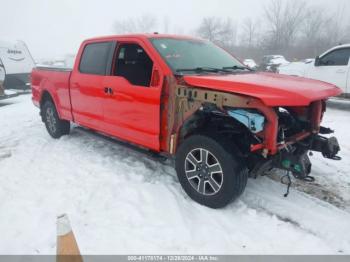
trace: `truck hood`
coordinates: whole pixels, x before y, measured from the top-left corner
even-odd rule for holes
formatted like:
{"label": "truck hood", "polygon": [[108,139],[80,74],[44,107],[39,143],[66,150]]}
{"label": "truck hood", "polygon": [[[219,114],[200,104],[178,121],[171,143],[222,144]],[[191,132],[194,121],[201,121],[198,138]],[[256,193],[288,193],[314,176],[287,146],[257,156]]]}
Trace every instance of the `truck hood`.
{"label": "truck hood", "polygon": [[325,99],[332,96],[336,96],[342,93],[341,89],[331,84],[320,81],[298,77],[282,75],[271,73],[261,73],[249,73],[241,74],[193,76],[188,75],[184,77],[185,82],[190,85],[214,90],[245,95],[257,98],[263,101],[266,106],[306,106],[315,101]]}

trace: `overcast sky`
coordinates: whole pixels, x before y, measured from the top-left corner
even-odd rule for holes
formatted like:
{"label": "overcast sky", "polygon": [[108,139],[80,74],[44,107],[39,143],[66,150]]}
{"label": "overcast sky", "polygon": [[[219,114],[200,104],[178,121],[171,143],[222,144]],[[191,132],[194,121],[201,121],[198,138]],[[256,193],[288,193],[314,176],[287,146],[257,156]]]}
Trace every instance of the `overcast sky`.
{"label": "overcast sky", "polygon": [[[95,36],[113,34],[113,23],[118,20],[145,15],[153,15],[157,17],[159,29],[161,31],[165,17],[168,17],[171,31],[179,31],[182,27],[187,34],[197,27],[203,17],[212,16],[229,17],[238,22],[247,17],[256,17],[261,15],[263,7],[269,0],[176,0],[172,1],[162,0],[62,0],[0,0],[1,19],[0,30],[0,40],[14,40],[19,39],[25,41],[35,59],[46,58],[57,58],[68,53],[75,53],[83,39]],[[341,6],[346,9],[346,13],[350,13],[350,0],[306,0],[311,5],[321,5],[327,10],[333,9],[337,6]]]}

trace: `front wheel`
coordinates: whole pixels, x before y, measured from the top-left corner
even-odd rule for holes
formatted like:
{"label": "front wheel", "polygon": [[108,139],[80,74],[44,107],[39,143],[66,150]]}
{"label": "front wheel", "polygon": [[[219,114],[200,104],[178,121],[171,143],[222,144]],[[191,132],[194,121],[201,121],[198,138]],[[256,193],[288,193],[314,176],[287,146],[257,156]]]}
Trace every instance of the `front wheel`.
{"label": "front wheel", "polygon": [[235,199],[243,192],[247,182],[248,172],[243,160],[236,155],[238,155],[234,148],[225,143],[207,136],[199,135],[194,135],[185,140],[180,146],[176,154],[176,169],[179,180],[184,190],[192,199],[201,204],[213,208],[220,208],[225,206]]}
{"label": "front wheel", "polygon": [[70,130],[70,122],[65,120],[61,120],[58,115],[56,108],[52,101],[48,100],[48,101],[44,102],[41,113],[47,130],[51,137],[56,138],[56,139],[61,137],[61,136],[69,134]]}

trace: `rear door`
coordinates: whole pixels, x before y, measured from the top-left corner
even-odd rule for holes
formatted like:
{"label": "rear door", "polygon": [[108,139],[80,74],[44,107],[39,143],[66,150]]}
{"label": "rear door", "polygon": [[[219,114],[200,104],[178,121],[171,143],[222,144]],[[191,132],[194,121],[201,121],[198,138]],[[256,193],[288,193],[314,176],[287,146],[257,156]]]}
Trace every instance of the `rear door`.
{"label": "rear door", "polygon": [[159,150],[160,119],[160,101],[162,81],[162,77],[159,68],[151,54],[146,48],[141,41],[135,40],[131,41],[119,41],[114,56],[114,60],[112,65],[111,76],[104,81],[104,86],[110,90],[110,95],[103,104],[105,120],[105,123],[108,127],[108,133],[129,141],[155,150]]}
{"label": "rear door", "polygon": [[106,76],[110,71],[111,63],[115,46],[115,42],[109,41],[102,42],[98,42],[88,43],[85,45],[81,55],[80,63],[76,65],[72,74],[70,82],[71,101],[74,121],[80,124],[103,132],[105,128],[104,123],[104,117],[102,104],[107,95],[107,93],[104,87],[104,83]]}
{"label": "rear door", "polygon": [[331,51],[320,58],[318,66],[313,66],[309,71],[306,76],[310,78],[319,80],[331,83],[337,86],[343,90],[343,92],[349,92],[346,90],[349,68],[350,48],[342,48]]}

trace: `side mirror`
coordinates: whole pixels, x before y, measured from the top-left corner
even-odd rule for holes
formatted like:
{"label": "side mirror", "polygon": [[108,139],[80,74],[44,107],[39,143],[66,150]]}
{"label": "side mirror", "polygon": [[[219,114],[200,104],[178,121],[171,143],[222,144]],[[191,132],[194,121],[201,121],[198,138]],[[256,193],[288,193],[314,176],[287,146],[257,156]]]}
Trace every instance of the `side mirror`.
{"label": "side mirror", "polygon": [[321,66],[320,65],[320,58],[318,55],[315,59],[315,64],[314,62],[315,67]]}

